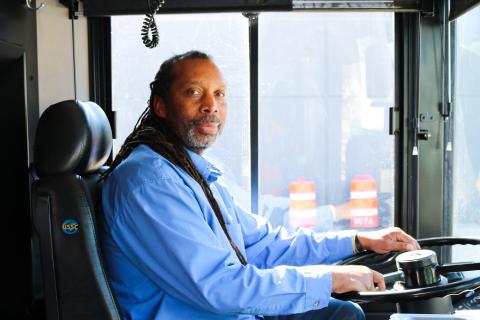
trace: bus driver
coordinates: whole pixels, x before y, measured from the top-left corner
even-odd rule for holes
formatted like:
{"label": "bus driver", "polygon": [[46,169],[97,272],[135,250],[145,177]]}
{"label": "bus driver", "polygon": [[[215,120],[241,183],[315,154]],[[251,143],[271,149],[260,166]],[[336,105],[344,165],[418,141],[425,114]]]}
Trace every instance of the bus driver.
{"label": "bus driver", "polygon": [[151,90],[149,105],[126,140],[107,173],[103,189],[104,224],[101,233],[101,242],[110,278],[125,319],[365,319],[363,312],[356,304],[331,298],[331,294],[352,291],[384,290],[385,286],[382,275],[364,266],[330,266],[332,262],[348,257],[361,248],[381,252],[419,249],[418,243],[398,227],[370,232],[345,231],[333,233],[321,234],[301,229],[292,235],[282,228],[274,229],[260,216],[247,212],[236,204],[226,188],[219,180],[221,172],[201,156],[203,151],[212,145],[223,129],[227,114],[226,88],[219,69],[206,54],[194,51],[172,57],[163,63],[150,86]]}

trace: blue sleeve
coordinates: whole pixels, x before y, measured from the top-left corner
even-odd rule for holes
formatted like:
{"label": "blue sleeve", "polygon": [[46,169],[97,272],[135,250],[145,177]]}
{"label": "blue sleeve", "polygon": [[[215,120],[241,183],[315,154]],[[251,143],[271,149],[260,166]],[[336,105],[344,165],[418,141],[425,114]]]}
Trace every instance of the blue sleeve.
{"label": "blue sleeve", "polygon": [[250,213],[236,205],[236,212],[238,220],[243,227],[244,238],[248,261],[260,268],[269,268],[280,265],[292,265],[296,266],[318,264],[329,264],[345,258],[353,254],[352,238],[355,232],[350,230],[328,233],[316,233],[308,229],[300,229],[296,232],[291,234],[283,227],[278,227],[275,229],[260,216]]}
{"label": "blue sleeve", "polygon": [[308,266],[304,267],[282,266],[262,270],[253,264],[242,265],[226,241],[213,233],[193,192],[182,183],[168,179],[158,179],[140,185],[125,195],[116,194],[117,199],[121,199],[121,203],[116,202],[115,215],[111,225],[112,237],[132,263],[168,294],[195,307],[215,313],[238,313],[271,315],[301,313],[327,306],[332,288],[330,272],[323,266]]}

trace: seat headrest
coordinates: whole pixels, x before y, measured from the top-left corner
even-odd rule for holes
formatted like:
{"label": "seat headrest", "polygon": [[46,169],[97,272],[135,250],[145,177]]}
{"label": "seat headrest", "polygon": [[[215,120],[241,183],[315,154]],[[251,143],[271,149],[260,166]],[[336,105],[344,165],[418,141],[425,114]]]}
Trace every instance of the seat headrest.
{"label": "seat headrest", "polygon": [[75,173],[80,175],[92,172],[98,169],[106,162],[112,147],[112,134],[109,122],[103,110],[95,103],[76,100],[67,100],[50,106],[43,113],[40,118],[37,129],[34,146],[34,167],[37,175],[41,177],[66,173]]}

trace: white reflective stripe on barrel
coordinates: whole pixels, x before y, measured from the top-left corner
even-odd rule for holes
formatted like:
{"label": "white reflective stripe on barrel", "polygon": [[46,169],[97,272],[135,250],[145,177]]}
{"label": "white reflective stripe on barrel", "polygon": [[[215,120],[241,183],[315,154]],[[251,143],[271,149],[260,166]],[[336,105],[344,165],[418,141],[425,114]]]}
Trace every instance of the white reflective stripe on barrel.
{"label": "white reflective stripe on barrel", "polygon": [[290,200],[299,201],[315,200],[315,193],[311,192],[307,192],[309,193],[290,193]]}
{"label": "white reflective stripe on barrel", "polygon": [[353,216],[373,216],[378,215],[378,208],[366,208],[362,209],[351,209],[350,211],[350,215]]}
{"label": "white reflective stripe on barrel", "polygon": [[351,194],[351,199],[372,199],[377,198],[377,191],[352,191]]}

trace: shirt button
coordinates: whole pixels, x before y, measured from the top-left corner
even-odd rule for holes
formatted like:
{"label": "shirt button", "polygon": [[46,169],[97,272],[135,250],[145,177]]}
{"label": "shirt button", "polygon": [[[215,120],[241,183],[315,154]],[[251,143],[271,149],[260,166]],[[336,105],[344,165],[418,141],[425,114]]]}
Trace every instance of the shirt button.
{"label": "shirt button", "polygon": [[314,307],[318,307],[319,305],[319,301],[317,301],[319,300],[315,301],[313,305]]}

